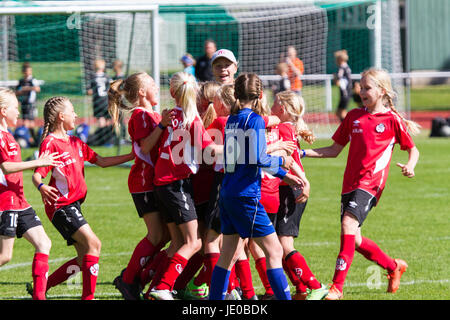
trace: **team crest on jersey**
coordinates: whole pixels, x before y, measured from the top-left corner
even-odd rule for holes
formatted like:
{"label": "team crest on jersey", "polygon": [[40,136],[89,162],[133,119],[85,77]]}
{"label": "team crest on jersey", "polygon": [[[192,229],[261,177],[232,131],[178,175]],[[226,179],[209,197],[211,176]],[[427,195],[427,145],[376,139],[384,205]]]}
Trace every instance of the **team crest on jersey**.
{"label": "team crest on jersey", "polygon": [[82,159],[83,155],[81,148],[79,148],[79,155]]}
{"label": "team crest on jersey", "polygon": [[341,271],[346,270],[347,266],[347,264],[344,259],[340,258],[338,260],[337,258],[336,265],[336,270]]}
{"label": "team crest on jersey", "polygon": [[385,125],[382,123],[381,123],[377,125],[375,129],[376,129],[376,132],[381,133],[383,133],[385,130]]}

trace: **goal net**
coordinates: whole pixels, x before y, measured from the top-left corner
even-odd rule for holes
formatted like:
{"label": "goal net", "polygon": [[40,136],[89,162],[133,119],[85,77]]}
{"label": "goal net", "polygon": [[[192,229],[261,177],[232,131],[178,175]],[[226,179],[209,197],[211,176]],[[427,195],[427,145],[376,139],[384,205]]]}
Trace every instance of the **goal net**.
{"label": "goal net", "polygon": [[[265,85],[265,93],[270,103],[273,99],[272,90],[279,80],[275,67],[286,55],[287,47],[293,46],[304,65],[302,96],[306,103],[305,120],[317,136],[330,137],[338,123],[334,113],[340,95],[332,80],[337,69],[334,59],[334,51],[346,49],[349,55],[349,65],[356,76],[368,67],[379,66],[393,73],[403,72],[398,0],[364,0],[344,1],[324,0],[285,1],[279,4],[268,0],[251,1],[194,1],[156,1],[156,11],[141,9],[142,1],[133,1],[117,9],[116,1],[80,1],[85,4],[76,8],[89,8],[88,12],[71,10],[69,5],[64,11],[46,10],[54,1],[14,1],[11,7],[35,8],[34,12],[16,10],[14,14],[1,14],[0,41],[0,73],[2,86],[14,87],[22,76],[21,69],[25,61],[31,65],[34,78],[41,80],[41,91],[37,96],[38,117],[36,123],[41,124],[43,105],[50,96],[63,95],[70,98],[79,117],[79,122],[89,125],[91,145],[119,143],[126,138],[125,131],[120,136],[113,132],[111,126],[100,119],[95,100],[103,98],[107,90],[100,84],[93,89],[92,83],[95,78],[95,60],[105,60],[107,77],[112,78],[114,61],[120,60],[124,75],[143,70],[155,77],[160,87],[160,109],[173,107],[174,103],[169,94],[169,79],[176,72],[184,69],[179,59],[187,52],[197,59],[204,54],[204,42],[208,39],[214,40],[218,47],[233,50],[239,62],[239,72],[254,72],[261,76]],[[397,104],[399,110],[405,111],[403,81],[393,81],[399,97]],[[106,12],[106,4],[115,9]],[[66,1],[71,5],[78,1]],[[352,101],[349,108],[356,107]]]}

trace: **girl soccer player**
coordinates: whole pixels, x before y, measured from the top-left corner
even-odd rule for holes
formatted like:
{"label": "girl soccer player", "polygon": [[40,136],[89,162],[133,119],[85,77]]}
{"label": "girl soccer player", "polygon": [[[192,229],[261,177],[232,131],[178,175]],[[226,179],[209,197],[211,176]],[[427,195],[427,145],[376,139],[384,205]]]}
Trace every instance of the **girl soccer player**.
{"label": "girl soccer player", "polygon": [[[64,281],[72,274],[71,270],[81,269],[83,278],[82,300],[93,300],[99,268],[98,266],[101,243],[83,216],[81,210],[81,205],[84,201],[87,193],[87,188],[84,176],[84,160],[102,167],[107,167],[117,165],[132,160],[134,156],[132,153],[125,155],[110,157],[102,157],[98,155],[86,144],[76,137],[68,135],[67,131],[74,129],[76,116],[72,103],[65,97],[52,97],[44,105],[44,129],[40,149],[40,155],[49,152],[58,152],[61,156],[62,164],[57,167],[41,167],[36,169],[32,179],[34,184],[41,193],[47,216],[69,245],[73,244],[77,252],[77,257],[67,262],[48,277],[47,290],[52,287]],[[48,185],[41,182],[51,170],[51,177]]]}
{"label": "girl soccer player", "polygon": [[178,72],[170,79],[170,92],[176,103],[174,118],[163,134],[158,159],[155,166],[155,175],[154,182],[158,205],[167,224],[171,237],[172,243],[177,243],[176,252],[170,253],[170,259],[160,280],[150,291],[150,296],[157,300],[173,300],[172,292],[175,282],[189,260],[203,246],[198,234],[198,224],[190,178],[191,174],[196,173],[202,158],[202,150],[206,148],[213,154],[218,151],[206,131],[199,116],[196,103],[198,87],[196,81],[192,75],[182,72]]}
{"label": "girl soccer player", "polygon": [[158,90],[153,79],[145,71],[131,75],[124,80],[120,79],[112,83],[109,90],[109,111],[116,126],[119,122],[120,112],[132,112],[128,125],[128,129],[132,142],[132,151],[135,157],[135,162],[130,171],[128,181],[129,189],[139,216],[145,223],[147,230],[146,236],[138,243],[124,272],[114,280],[114,284],[126,300],[138,300],[140,291],[139,286],[141,270],[168,241],[164,237],[165,226],[161,219],[154,195],[153,188],[154,168],[158,155],[158,141],[165,127],[171,123],[172,117],[172,112],[163,112],[163,117],[153,111],[153,106],[157,105]]}
{"label": "girl soccer player", "polygon": [[[297,292],[293,299],[300,300],[305,299],[318,300],[323,299],[328,292],[326,287],[317,281],[307,264],[305,258],[294,248],[294,238],[298,237],[300,221],[306,206],[309,193],[310,187],[305,175],[298,150],[302,139],[311,145],[314,140],[314,135],[308,128],[302,117],[305,111],[305,104],[303,98],[299,96],[293,91],[285,91],[277,94],[272,109],[272,113],[280,118],[281,123],[276,128],[282,140],[296,142],[296,147],[292,155],[295,161],[299,166],[302,177],[307,183],[302,190],[292,188],[285,183],[281,182],[279,189],[279,196],[280,206],[276,215],[276,228],[279,239],[283,249],[283,265],[286,272],[291,280],[296,286]],[[305,201],[300,203],[295,200],[303,196]],[[306,293],[305,286],[311,291],[307,298]]]}
{"label": "girl soccer player", "polygon": [[8,127],[15,127],[19,115],[17,98],[14,92],[8,89],[0,88],[0,213],[0,266],[10,261],[12,257],[15,238],[25,237],[36,249],[32,265],[33,288],[32,299],[41,300],[46,300],[45,293],[47,281],[46,275],[49,269],[48,262],[48,257],[51,246],[51,242],[44,230],[41,221],[25,198],[23,190],[23,176],[22,171],[44,166],[56,166],[60,164],[56,159],[60,157],[55,153],[44,152],[37,160],[22,162],[20,146],[8,131]]}
{"label": "girl soccer player", "polygon": [[259,202],[260,194],[261,168],[265,168],[278,177],[293,185],[301,185],[301,180],[297,177],[293,176],[281,169],[281,165],[289,167],[292,160],[287,161],[288,157],[271,157],[266,154],[265,125],[264,121],[259,114],[261,110],[262,83],[256,74],[242,74],[235,80],[235,95],[236,101],[226,125],[224,143],[225,173],[220,192],[220,208],[221,228],[223,235],[223,243],[220,256],[212,275],[210,294],[210,300],[223,300],[227,291],[229,274],[232,266],[237,259],[237,253],[243,242],[242,238],[253,238],[264,251],[267,258],[267,270],[269,281],[278,300],[290,300],[289,287],[282,268],[282,261],[281,246],[276,236],[275,230],[262,206]]}
{"label": "girl soccer player", "polygon": [[309,157],[320,158],[337,157],[346,144],[350,142],[350,147],[343,182],[341,201],[341,248],[338,256],[332,285],[326,298],[328,300],[337,300],[343,298],[343,288],[345,279],[353,259],[355,250],[368,259],[376,263],[388,271],[389,282],[387,291],[393,293],[398,290],[401,276],[406,270],[408,266],[406,262],[400,259],[393,259],[380,249],[375,242],[361,235],[361,227],[369,212],[378,202],[385,186],[394,145],[396,143],[409,154],[408,161],[405,165],[396,163],[402,170],[403,175],[410,178],[414,177],[414,169],[419,159],[419,152],[407,130],[414,134],[419,133],[419,127],[416,123],[407,120],[400,115],[394,107],[393,100],[395,96],[388,73],[383,70],[372,68],[362,73],[360,93],[364,107],[350,111],[333,136],[334,143],[328,147],[316,149],[305,150],[304,154]]}

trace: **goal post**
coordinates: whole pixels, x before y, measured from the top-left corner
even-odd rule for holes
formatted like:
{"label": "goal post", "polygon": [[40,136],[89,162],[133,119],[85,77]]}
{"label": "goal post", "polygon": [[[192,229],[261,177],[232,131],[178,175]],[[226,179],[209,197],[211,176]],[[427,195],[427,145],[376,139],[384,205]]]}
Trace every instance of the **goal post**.
{"label": "goal post", "polygon": [[[105,125],[105,130],[94,134],[101,124],[93,115],[95,114],[93,97],[88,95],[92,80],[95,74],[94,61],[102,58],[106,64],[106,72],[109,77],[113,78],[112,65],[115,60],[123,61],[123,72],[145,71],[151,75],[159,87],[159,43],[158,4],[139,1],[118,2],[112,1],[3,1],[0,5],[0,14],[2,26],[0,30],[1,56],[1,85],[9,85],[13,88],[16,81],[22,77],[21,67],[24,62],[28,62],[32,68],[34,77],[44,83],[38,96],[38,125],[41,125],[43,105],[50,96],[63,95],[69,97],[74,106],[79,118],[77,122],[89,125],[91,138],[90,143],[100,145],[118,142],[109,124]],[[107,98],[107,90],[100,88],[98,95]]]}

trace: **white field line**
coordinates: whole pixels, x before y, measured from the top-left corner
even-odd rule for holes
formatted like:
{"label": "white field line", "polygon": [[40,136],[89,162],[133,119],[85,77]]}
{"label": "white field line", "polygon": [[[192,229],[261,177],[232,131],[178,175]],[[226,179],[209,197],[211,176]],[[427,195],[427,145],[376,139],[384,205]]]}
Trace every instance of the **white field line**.
{"label": "white field line", "polygon": [[[405,282],[401,282],[401,286],[417,285],[424,284],[437,284],[450,283],[450,279],[430,280],[423,279],[421,280],[416,280]],[[115,292],[117,293],[111,292],[104,292],[100,293],[95,293],[95,297],[122,297],[121,293]],[[74,298],[79,296],[72,294],[59,294],[57,295],[47,295],[47,299],[70,298]],[[30,294],[26,296],[16,296],[4,298],[0,297],[0,300],[5,300],[22,299],[31,300]],[[348,283],[344,285],[347,287],[367,287],[367,283]],[[380,283],[381,288],[377,289],[370,289],[373,290],[385,290],[385,286],[387,285],[387,282]],[[263,289],[263,285],[258,285],[254,286],[255,290]]]}
{"label": "white field line", "polygon": [[[6,270],[8,270],[23,267],[27,267],[32,265],[32,262],[23,262],[25,263],[20,263],[8,265],[0,267],[0,272]],[[127,255],[131,255],[132,252],[119,252],[121,253],[107,254],[109,253],[101,254],[100,258],[103,257],[114,256]],[[74,258],[75,257],[63,257],[65,258],[60,258],[52,259],[48,261],[49,264],[63,261],[67,261]]]}

